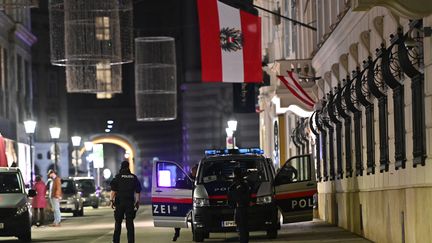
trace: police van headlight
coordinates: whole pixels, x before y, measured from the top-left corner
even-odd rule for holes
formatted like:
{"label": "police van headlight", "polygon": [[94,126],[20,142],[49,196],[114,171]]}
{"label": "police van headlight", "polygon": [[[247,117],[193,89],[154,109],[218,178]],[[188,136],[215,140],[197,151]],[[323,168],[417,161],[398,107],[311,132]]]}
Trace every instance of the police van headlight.
{"label": "police van headlight", "polygon": [[257,204],[259,205],[272,203],[272,196],[268,195],[270,196],[263,196],[257,197],[256,205]]}
{"label": "police van headlight", "polygon": [[194,205],[196,207],[200,207],[209,206],[209,199],[205,198],[194,198],[193,206]]}

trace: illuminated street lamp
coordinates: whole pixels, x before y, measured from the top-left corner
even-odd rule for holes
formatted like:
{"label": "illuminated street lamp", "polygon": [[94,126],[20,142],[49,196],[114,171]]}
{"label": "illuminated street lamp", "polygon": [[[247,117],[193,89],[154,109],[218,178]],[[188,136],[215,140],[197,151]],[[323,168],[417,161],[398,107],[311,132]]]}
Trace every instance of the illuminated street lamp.
{"label": "illuminated street lamp", "polygon": [[235,141],[235,135],[234,135],[237,129],[237,122],[238,124],[237,120],[229,120],[227,123],[228,127],[227,129],[231,130],[231,136],[228,135],[228,130],[227,132],[227,136],[230,137],[231,137],[231,141],[232,145],[231,145],[233,149],[236,148]]}
{"label": "illuminated street lamp", "polygon": [[227,135],[226,140],[226,148],[229,149],[234,149],[235,147],[234,143],[233,130],[229,128],[226,128],[225,130]]}
{"label": "illuminated street lamp", "polygon": [[93,142],[89,141],[85,141],[87,142],[84,142],[84,147],[86,151],[86,152],[90,153],[89,155],[87,155],[86,160],[87,164],[87,172],[89,178],[91,176],[90,165],[90,161],[87,157],[90,157],[91,153],[92,149],[93,149]]}
{"label": "illuminated street lamp", "polygon": [[57,127],[50,127],[49,130],[51,138],[54,142],[54,155],[55,159],[54,166],[54,170],[57,171],[58,161],[58,155],[57,142],[60,137],[61,128]]}
{"label": "illuminated street lamp", "polygon": [[235,120],[230,120],[226,123],[228,124],[228,128],[229,128],[234,132],[235,132],[237,128],[237,123],[239,123]]}
{"label": "illuminated street lamp", "polygon": [[35,132],[35,130],[37,122],[33,120],[26,120],[28,121],[24,121],[25,132],[29,135],[30,154],[30,166],[31,170],[30,175],[30,185],[33,186],[34,170],[33,154],[32,145],[33,135]]}
{"label": "illuminated street lamp", "polygon": [[73,147],[75,148],[76,158],[75,157],[75,162],[74,167],[75,165],[75,176],[78,176],[78,169],[79,153],[79,149],[81,142],[81,137],[79,136],[72,136],[71,138]]}

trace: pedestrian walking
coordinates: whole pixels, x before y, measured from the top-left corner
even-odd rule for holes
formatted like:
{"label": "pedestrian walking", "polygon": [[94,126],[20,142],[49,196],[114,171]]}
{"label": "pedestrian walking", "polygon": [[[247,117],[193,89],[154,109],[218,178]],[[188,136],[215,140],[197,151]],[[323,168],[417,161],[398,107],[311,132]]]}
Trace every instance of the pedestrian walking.
{"label": "pedestrian walking", "polygon": [[240,167],[236,167],[234,170],[234,180],[230,187],[228,191],[228,199],[231,206],[235,208],[234,216],[237,229],[239,233],[239,243],[249,243],[248,214],[248,210],[250,202],[250,188],[246,180],[244,180],[242,171]]}
{"label": "pedestrian walking", "polygon": [[115,228],[113,236],[113,243],[120,243],[121,225],[124,218],[126,218],[126,223],[128,243],[135,243],[134,223],[134,219],[137,211],[139,207],[139,202],[141,189],[141,185],[135,174],[132,174],[130,170],[128,161],[123,161],[119,172],[111,182],[111,192],[110,201],[111,206],[114,210]]}
{"label": "pedestrian walking", "polygon": [[[189,176],[192,181],[192,185],[189,184],[191,183],[182,183],[187,185],[185,186],[187,187],[193,187],[193,184],[195,180],[197,171],[198,165],[196,165],[192,167]],[[180,235],[180,229],[182,228],[175,228],[174,236],[173,237],[172,241],[177,241],[177,240]],[[178,187],[176,184],[176,188],[178,188],[184,189],[182,185]]]}
{"label": "pedestrian walking", "polygon": [[46,187],[40,175],[36,176],[36,182],[34,186],[34,190],[36,191],[36,195],[33,199],[32,204],[33,210],[35,217],[36,221],[35,223],[38,227],[42,225],[44,221],[44,210],[46,207]]}
{"label": "pedestrian walking", "polygon": [[48,177],[52,179],[52,181],[49,185],[49,195],[50,203],[54,213],[54,221],[52,225],[51,226],[55,227],[59,227],[61,222],[60,201],[62,197],[61,179],[54,170],[50,169],[48,172]]}

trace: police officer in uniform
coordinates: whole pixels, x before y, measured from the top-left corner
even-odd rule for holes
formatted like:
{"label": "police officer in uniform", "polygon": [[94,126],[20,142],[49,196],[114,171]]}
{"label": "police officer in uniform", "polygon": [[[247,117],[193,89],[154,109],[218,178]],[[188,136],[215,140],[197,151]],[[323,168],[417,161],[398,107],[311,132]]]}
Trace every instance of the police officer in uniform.
{"label": "police officer in uniform", "polygon": [[248,214],[248,209],[250,202],[250,188],[247,182],[243,179],[243,175],[240,167],[236,167],[234,170],[234,180],[228,191],[229,204],[233,207],[235,207],[235,222],[237,226],[237,230],[239,233],[240,243],[249,243]]}
{"label": "police officer in uniform", "polygon": [[136,215],[136,211],[138,210],[139,206],[139,201],[140,197],[141,187],[140,183],[136,176],[137,175],[132,174],[129,168],[129,161],[123,161],[119,172],[111,182],[111,207],[116,210],[114,212],[115,224],[115,228],[113,236],[113,243],[120,243],[121,226],[123,219],[126,218],[126,223],[128,243],[135,243],[134,225],[133,221]]}

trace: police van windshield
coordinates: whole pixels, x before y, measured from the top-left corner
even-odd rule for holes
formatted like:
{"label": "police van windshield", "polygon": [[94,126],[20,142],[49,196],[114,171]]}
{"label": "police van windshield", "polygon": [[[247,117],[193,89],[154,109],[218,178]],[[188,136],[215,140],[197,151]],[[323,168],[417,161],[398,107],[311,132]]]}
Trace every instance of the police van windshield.
{"label": "police van windshield", "polygon": [[198,183],[205,184],[217,181],[232,181],[234,177],[234,168],[239,167],[241,168],[244,174],[245,178],[251,183],[259,183],[264,181],[268,181],[268,177],[267,172],[265,165],[265,161],[260,159],[226,159],[222,160],[208,161],[202,165],[201,173],[199,175]]}
{"label": "police van windshield", "polygon": [[3,173],[1,174],[0,175],[0,193],[21,193],[21,186],[19,177],[17,173]]}

